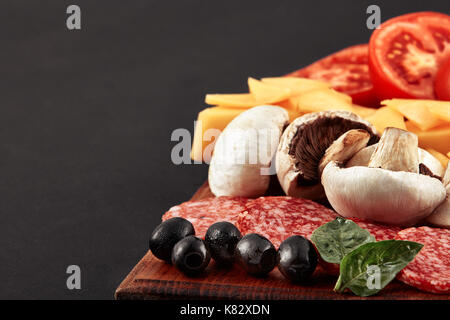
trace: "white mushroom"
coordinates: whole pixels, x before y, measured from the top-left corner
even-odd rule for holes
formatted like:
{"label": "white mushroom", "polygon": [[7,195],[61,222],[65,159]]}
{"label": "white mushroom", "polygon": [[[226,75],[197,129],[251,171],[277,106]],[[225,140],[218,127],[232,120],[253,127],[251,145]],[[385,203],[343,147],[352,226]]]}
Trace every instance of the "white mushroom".
{"label": "white mushroom", "polygon": [[[422,148],[418,148],[419,160],[419,172],[422,168],[422,173],[426,173],[427,168],[430,172],[427,174],[441,178],[442,178],[445,170],[440,161],[435,158],[432,154]],[[371,157],[373,153],[377,148],[378,144],[373,144],[362,149],[353,156],[345,165],[345,167],[362,166],[368,166]]]}
{"label": "white mushroom", "polygon": [[365,147],[370,139],[370,134],[366,131],[362,129],[353,129],[348,131],[343,134],[328,147],[324,155],[320,161],[318,165],[319,177],[321,177],[323,170],[328,163],[332,161],[336,161],[340,163],[345,163],[357,152]]}
{"label": "white mushroom", "polygon": [[419,173],[419,162],[417,138],[414,134],[400,129],[392,128],[387,128],[384,132],[372,155],[367,167],[359,166],[344,168],[336,161],[330,162],[324,169],[321,180],[328,200],[335,210],[344,217],[356,217],[395,225],[410,226],[427,217],[445,198],[445,189],[440,179]]}
{"label": "white mushroom", "polygon": [[441,162],[430,153],[427,151],[423,149],[419,148],[419,170],[421,173],[431,175],[439,178],[442,179],[444,175],[445,171],[445,169]]}
{"label": "white mushroom", "polygon": [[235,196],[256,197],[264,194],[268,188],[270,180],[270,174],[269,169],[278,145],[283,130],[288,123],[289,117],[287,111],[277,106],[257,106],[242,113],[230,122],[218,138],[212,156],[209,169],[208,181],[212,193],[217,196]]}
{"label": "white mushroom", "polygon": [[426,218],[425,222],[429,223],[436,226],[443,228],[450,228],[450,165],[448,165],[443,179],[443,183],[446,188],[446,198],[444,202],[438,207],[436,209],[431,215]]}
{"label": "white mushroom", "polygon": [[353,113],[346,111],[326,111],[307,114],[296,119],[287,127],[281,139],[276,156],[276,167],[278,179],[285,193],[290,196],[299,197],[317,200],[325,198],[325,194],[322,186],[320,182],[320,174],[319,163],[324,156],[326,151],[334,141],[346,132],[352,129],[361,129],[366,131],[370,135],[369,144],[377,142],[379,138],[375,128],[368,122]]}

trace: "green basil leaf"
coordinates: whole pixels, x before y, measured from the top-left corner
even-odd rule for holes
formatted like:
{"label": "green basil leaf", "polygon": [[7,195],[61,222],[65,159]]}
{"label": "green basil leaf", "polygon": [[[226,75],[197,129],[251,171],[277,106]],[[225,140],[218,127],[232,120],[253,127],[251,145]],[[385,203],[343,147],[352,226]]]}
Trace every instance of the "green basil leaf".
{"label": "green basil leaf", "polygon": [[367,230],[363,229],[352,221],[339,217],[336,219],[321,226],[314,231],[311,238],[323,260],[330,263],[340,263],[344,256],[363,244],[371,242],[375,242],[375,238]]}
{"label": "green basil leaf", "polygon": [[367,243],[359,247],[348,254],[342,259],[340,266],[340,275],[338,280],[334,289],[337,292],[343,292],[346,288],[350,289],[353,293],[359,296],[369,296],[377,293],[395,278],[396,274],[412,261],[423,246],[422,244],[410,241],[394,240],[388,240],[384,241]]}

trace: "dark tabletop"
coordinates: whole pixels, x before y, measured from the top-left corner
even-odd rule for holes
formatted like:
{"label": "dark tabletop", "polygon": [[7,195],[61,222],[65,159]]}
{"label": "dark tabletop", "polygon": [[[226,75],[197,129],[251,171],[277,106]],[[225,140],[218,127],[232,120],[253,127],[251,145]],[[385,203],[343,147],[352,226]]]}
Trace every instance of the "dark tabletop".
{"label": "dark tabletop", "polygon": [[[204,94],[208,92],[232,93],[246,91],[246,77],[278,76],[310,63],[318,58],[350,45],[368,41],[371,31],[366,28],[366,7],[372,3],[381,6],[382,20],[407,12],[425,10],[450,12],[450,1],[320,1],[231,1],[202,0],[176,1],[10,1],[0,1],[0,238],[1,250],[0,273],[0,298],[112,299],[116,287],[147,250],[147,238],[166,209],[189,198],[207,177],[207,165],[173,165],[169,154],[175,143],[170,140],[173,129],[186,128],[192,132],[197,113],[204,108]],[[82,9],[82,30],[70,32],[66,27],[66,7],[74,2]],[[74,264],[81,267],[82,290],[68,290],[66,286],[66,267]]]}

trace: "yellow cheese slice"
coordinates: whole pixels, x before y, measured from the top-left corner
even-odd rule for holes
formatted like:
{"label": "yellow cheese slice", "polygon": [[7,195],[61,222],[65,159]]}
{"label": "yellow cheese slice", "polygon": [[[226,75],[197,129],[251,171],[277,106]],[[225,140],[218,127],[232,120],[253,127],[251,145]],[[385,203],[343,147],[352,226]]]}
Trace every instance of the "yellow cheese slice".
{"label": "yellow cheese slice", "polygon": [[446,168],[448,163],[449,159],[446,155],[439,152],[434,149],[430,148],[425,149],[437,159],[440,161],[444,168]]}
{"label": "yellow cheese slice", "polygon": [[425,149],[430,148],[438,151],[438,152],[446,154],[450,151],[450,125],[446,125],[437,127],[426,131],[421,130],[410,121],[406,121],[406,126],[408,130],[414,133],[418,136],[419,140],[419,146]]}
{"label": "yellow cheese slice", "polygon": [[249,92],[254,96],[255,100],[259,101],[263,104],[267,104],[279,102],[288,99],[291,95],[291,91],[289,88],[283,87],[274,86],[270,84],[260,81],[250,77],[248,81]]}
{"label": "yellow cheese slice", "polygon": [[429,108],[433,106],[436,111],[444,110],[439,107],[440,102],[432,100],[423,100],[401,99],[394,99],[390,100],[385,100],[380,103],[394,109],[402,114],[416,126],[423,131],[445,124],[445,122],[434,114]]}
{"label": "yellow cheese slice", "polygon": [[353,104],[352,107],[352,111],[356,114],[363,118],[369,117],[375,113],[377,109],[365,107]]}
{"label": "yellow cheese slice", "polygon": [[438,118],[442,120],[450,123],[450,102],[444,102],[441,104],[431,104],[428,108],[430,112]]}
{"label": "yellow cheese slice", "polygon": [[[304,113],[297,111],[299,110],[293,109],[286,109],[287,113],[288,111],[289,118],[289,122],[291,122],[297,118],[303,115]],[[280,105],[278,104],[277,104],[278,106]]]}
{"label": "yellow cheese slice", "polygon": [[342,110],[353,111],[352,106],[352,101],[350,96],[343,94],[331,89],[318,89],[316,90],[309,91],[301,95],[290,98],[291,103],[298,111],[306,113],[309,112],[314,112],[330,110]]}
{"label": "yellow cheese slice", "polygon": [[406,130],[405,122],[402,114],[393,109],[386,107],[382,107],[377,109],[373,115],[366,117],[366,120],[373,124],[377,130],[380,134],[388,127],[393,127],[402,129]]}
{"label": "yellow cheese slice", "polygon": [[272,104],[286,100],[291,96],[291,92],[289,88],[283,88],[271,85],[249,77],[248,82],[250,93],[226,94],[207,94],[205,97],[205,104],[223,106],[229,107],[248,108],[260,105],[267,105]]}
{"label": "yellow cheese slice", "polygon": [[292,95],[299,95],[312,90],[321,89],[331,88],[331,84],[321,81],[304,78],[292,77],[273,77],[271,78],[263,78],[260,80],[264,83],[281,88],[286,88],[290,89]]}
{"label": "yellow cheese slice", "polygon": [[256,100],[252,94],[246,93],[240,93],[238,94],[207,94],[205,97],[205,103],[211,105],[217,105],[231,107],[247,108],[256,106],[262,104]]}
{"label": "yellow cheese slice", "polygon": [[205,109],[199,113],[194,131],[194,135],[191,152],[191,159],[200,162],[202,161],[209,162],[215,141],[220,133],[232,119],[248,109],[242,108],[234,108],[217,106]]}

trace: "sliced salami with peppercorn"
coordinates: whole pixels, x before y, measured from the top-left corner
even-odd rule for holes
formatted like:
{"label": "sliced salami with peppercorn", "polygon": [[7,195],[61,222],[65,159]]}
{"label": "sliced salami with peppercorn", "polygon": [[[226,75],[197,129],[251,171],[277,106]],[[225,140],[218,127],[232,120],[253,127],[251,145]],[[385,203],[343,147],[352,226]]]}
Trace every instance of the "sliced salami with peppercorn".
{"label": "sliced salami with peppercorn", "polygon": [[245,204],[245,210],[239,216],[237,220],[237,226],[243,234],[256,233],[261,235],[267,238],[278,248],[282,241],[293,235],[300,235],[309,239],[315,229],[324,224],[335,219],[338,215],[333,211],[321,205],[310,200],[283,196],[277,197],[261,197]]}
{"label": "sliced salami with peppercorn", "polygon": [[163,221],[175,217],[181,217],[190,221],[194,227],[196,236],[204,238],[207,230],[214,223],[222,221],[227,221],[236,225],[237,218],[240,213],[245,210],[245,204],[252,199],[240,197],[212,197],[194,201],[187,201],[171,208],[163,215],[162,219]]}
{"label": "sliced salami with peppercorn", "polygon": [[424,291],[436,293],[450,293],[450,230],[444,229],[425,227],[411,228],[402,230],[397,234],[396,239],[401,240],[415,241],[424,245],[413,261],[406,266],[398,275],[398,279],[403,282]]}
{"label": "sliced salami with peppercorn", "polygon": [[395,239],[398,232],[402,230],[400,227],[394,226],[390,226],[382,224],[367,221],[357,218],[348,218],[356,223],[360,227],[368,231],[375,237],[376,241],[391,240]]}

